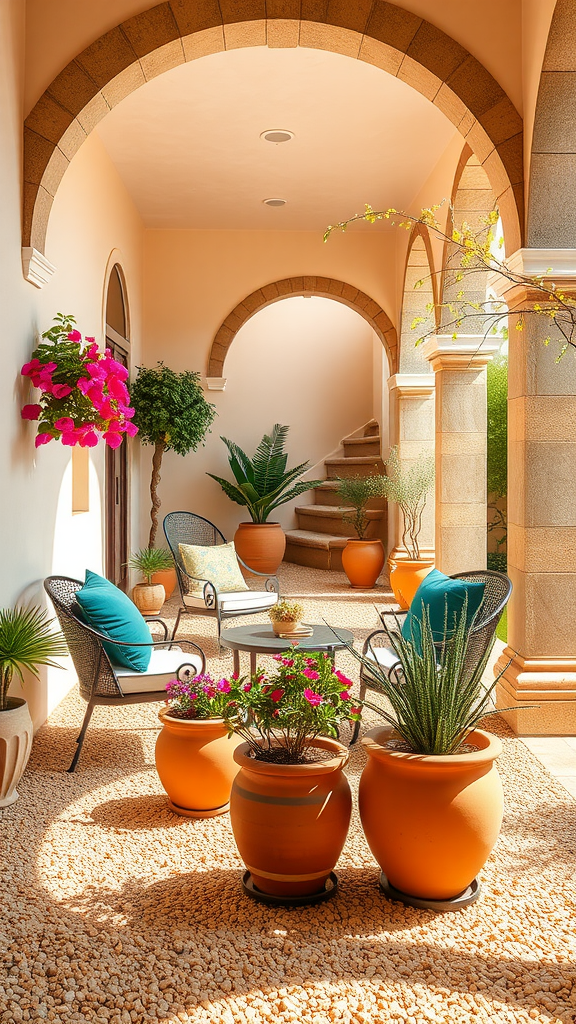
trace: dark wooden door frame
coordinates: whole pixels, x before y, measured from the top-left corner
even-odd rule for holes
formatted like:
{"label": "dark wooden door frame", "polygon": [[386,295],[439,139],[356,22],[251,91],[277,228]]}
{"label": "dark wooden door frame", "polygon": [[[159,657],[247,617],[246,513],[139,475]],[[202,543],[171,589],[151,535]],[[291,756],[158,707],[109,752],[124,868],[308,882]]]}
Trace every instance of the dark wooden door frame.
{"label": "dark wooden door frame", "polygon": [[[117,449],[106,448],[105,477],[105,544],[106,576],[122,590],[126,590],[128,585],[129,531],[130,498],[127,435]],[[129,367],[129,341],[106,323],[106,347],[110,348],[115,359]]]}

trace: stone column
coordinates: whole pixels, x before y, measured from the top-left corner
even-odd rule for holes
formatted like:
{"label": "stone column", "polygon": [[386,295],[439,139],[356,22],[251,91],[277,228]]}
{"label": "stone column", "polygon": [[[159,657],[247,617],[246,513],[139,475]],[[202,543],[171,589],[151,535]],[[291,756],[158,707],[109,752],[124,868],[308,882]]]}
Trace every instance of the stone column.
{"label": "stone column", "polygon": [[[508,434],[508,572],[514,587],[508,611],[508,645],[495,670],[505,672],[497,689],[497,706],[512,709],[502,713],[514,730],[523,735],[576,735],[576,360],[573,348],[557,363],[560,345],[546,321],[532,313],[525,318],[524,330],[517,332],[511,315],[509,355]],[[576,295],[576,250],[521,250],[508,261],[511,268],[527,275],[542,273],[552,266],[552,278],[565,293]],[[499,289],[511,312],[541,298],[540,294],[500,280]],[[552,340],[548,347],[542,343],[549,334]]]}
{"label": "stone column", "polygon": [[[434,454],[434,401],[435,379],[432,373],[398,373],[388,378],[390,427],[390,446],[397,445],[401,462],[408,468],[422,452]],[[390,504],[388,511],[388,535],[391,545],[390,558],[407,558],[407,552],[402,542],[402,514],[395,504]],[[425,507],[420,538],[420,550],[422,557],[434,557],[434,500],[431,494]]]}
{"label": "stone column", "polygon": [[500,340],[486,339],[481,335],[460,336],[454,341],[451,336],[436,335],[424,343],[423,351],[435,372],[435,430],[436,474],[435,543],[437,568],[448,575],[486,567],[487,525],[486,431],[487,425],[486,367],[501,344]]}

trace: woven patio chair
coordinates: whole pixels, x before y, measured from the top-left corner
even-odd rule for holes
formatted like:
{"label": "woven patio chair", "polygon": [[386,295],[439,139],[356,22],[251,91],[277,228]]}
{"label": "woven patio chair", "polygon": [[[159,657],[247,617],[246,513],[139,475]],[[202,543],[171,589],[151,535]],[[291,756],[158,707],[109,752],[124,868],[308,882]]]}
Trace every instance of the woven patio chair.
{"label": "woven patio chair", "polygon": [[[264,583],[264,589],[232,592],[220,592],[212,580],[194,578],[188,574],[180,553],[179,544],[210,546],[227,543],[224,536],[214,524],[199,515],[184,511],[171,512],[165,517],[163,525],[165,535],[175,561],[181,598],[181,603],[172,635],[174,640],[182,616],[188,614],[208,615],[216,618],[218,641],[220,643],[221,625],[225,619],[267,611],[279,600],[279,584],[276,576],[258,572],[247,565],[236,555],[241,567]],[[191,592],[201,590],[203,595],[198,597]]]}
{"label": "woven patio chair", "polygon": [[[61,576],[50,576],[44,582],[44,587],[53,604],[78,676],[80,694],[88,704],[72,761],[67,771],[74,773],[88,726],[95,706],[127,705],[166,700],[165,684],[176,677],[183,680],[205,671],[206,659],[201,649],[192,641],[180,641],[176,647],[168,637],[168,629],[162,619],[147,618],[147,622],[160,622],[164,631],[164,640],[141,644],[125,643],[111,639],[88,625],[75,614],[76,594],[85,584],[77,580]],[[144,672],[115,665],[103,645],[105,643],[117,647],[152,647],[149,668]]]}
{"label": "woven patio chair", "polygon": [[[465,664],[466,678],[470,676],[484,655],[493,637],[500,618],[512,592],[512,583],[505,574],[491,570],[478,570],[453,575],[449,579],[461,579],[466,581],[484,583],[485,587],[483,599],[472,627],[469,632]],[[401,681],[401,672],[400,663],[394,651],[391,647],[389,631],[386,625],[386,619],[405,617],[407,612],[394,613],[384,611],[379,613],[384,627],[370,634],[365,641],[363,648],[363,655],[373,660],[397,683]],[[376,681],[362,665],[360,671],[360,700],[364,700],[367,689],[380,693],[381,691]],[[356,742],[360,727],[360,722],[356,722],[350,745]]]}

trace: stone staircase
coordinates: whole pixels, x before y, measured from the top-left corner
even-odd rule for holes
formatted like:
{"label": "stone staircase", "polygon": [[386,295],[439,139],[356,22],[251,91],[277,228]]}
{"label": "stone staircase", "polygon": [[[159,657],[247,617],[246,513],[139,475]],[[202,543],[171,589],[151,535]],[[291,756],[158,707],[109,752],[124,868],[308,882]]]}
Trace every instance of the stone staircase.
{"label": "stone staircase", "polygon": [[[353,526],[343,521],[343,511],[337,489],[337,477],[378,475],[384,472],[381,454],[381,441],[378,422],[372,421],[363,428],[360,436],[350,436],[341,440],[342,452],[325,460],[326,474],[327,479],[313,490],[314,503],[295,508],[299,528],[286,532],[286,549],[284,561],[315,568],[342,571],[341,553],[349,537],[356,537]],[[366,535],[367,540],[378,537],[384,540],[387,515],[385,499],[372,499],[368,506],[369,524]]]}

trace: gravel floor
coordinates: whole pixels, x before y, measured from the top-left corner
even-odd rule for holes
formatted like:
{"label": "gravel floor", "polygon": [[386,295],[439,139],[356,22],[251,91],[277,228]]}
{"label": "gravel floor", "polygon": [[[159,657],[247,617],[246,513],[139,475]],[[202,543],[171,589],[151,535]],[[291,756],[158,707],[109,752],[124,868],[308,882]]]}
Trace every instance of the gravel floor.
{"label": "gravel floor", "polygon": [[[499,720],[491,724],[505,739],[500,767],[505,787],[507,811],[502,836],[482,875],[483,897],[459,914],[438,916],[387,902],[376,887],[377,871],[355,815],[339,867],[340,891],[333,901],[315,908],[271,909],[255,904],[242,894],[239,883],[240,865],[227,816],[201,821],[182,819],[169,812],[154,767],[154,744],[158,727],[155,705],[96,710],[76,775],[65,775],[85,706],[72,692],[38,734],[17,803],[0,813],[2,848],[2,912],[0,918],[0,1020],[94,1021],[115,1024],[144,1021],[301,1022],[316,1024],[336,1022],[571,1022],[576,1020],[576,908],[574,874],[576,803]],[[304,596],[308,619],[346,625],[361,640],[376,624],[375,604],[387,599],[382,589],[365,595],[347,590],[342,575],[282,567],[283,592]],[[231,655],[216,656],[213,622],[189,617],[184,628],[189,636],[201,636],[211,667],[228,669]],[[365,760],[362,749],[354,750],[347,773],[354,788]]]}

